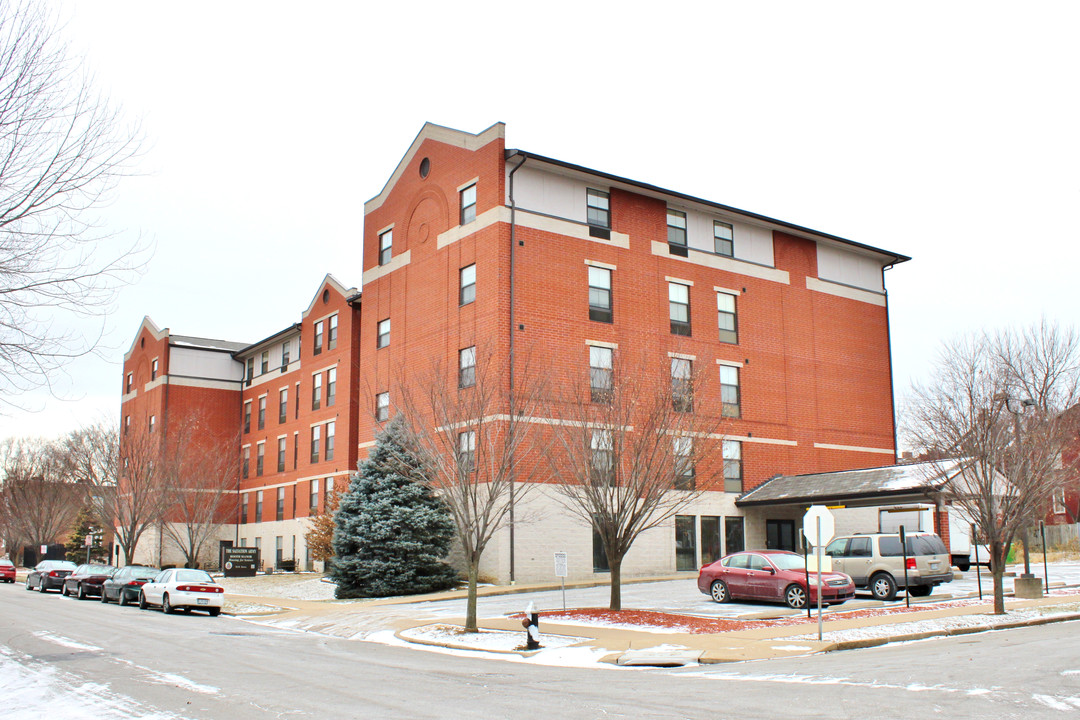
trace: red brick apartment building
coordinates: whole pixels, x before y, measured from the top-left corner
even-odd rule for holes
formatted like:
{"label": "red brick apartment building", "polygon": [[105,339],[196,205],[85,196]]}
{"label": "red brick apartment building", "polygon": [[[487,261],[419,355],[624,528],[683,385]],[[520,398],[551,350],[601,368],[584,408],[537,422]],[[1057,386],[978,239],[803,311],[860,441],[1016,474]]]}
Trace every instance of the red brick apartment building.
{"label": "red brick apartment building", "polygon": [[[223,516],[218,541],[260,548],[266,567],[292,560],[301,568],[313,566],[303,537],[309,517],[325,507],[328,494],[345,487],[349,473],[357,465],[357,355],[359,348],[359,293],[326,276],[300,321],[254,344],[174,335],[145,318],[125,359],[121,442],[131,442],[136,433],[159,433],[174,437],[178,428],[195,422],[208,448],[233,455],[232,476],[238,495]],[[139,543],[138,559],[157,564],[182,563],[182,557],[168,535],[154,530]],[[217,564],[218,542],[212,542],[203,563]]]}
{"label": "red brick apartment building", "polygon": [[[907,257],[748,212],[520,150],[506,150],[502,123],[476,135],[425,124],[381,192],[365,205],[360,367],[361,407],[396,406],[397,384],[436,365],[464,369],[479,356],[503,359],[525,356],[563,383],[589,384],[591,367],[611,362],[612,352],[634,358],[650,356],[715,376],[712,388],[737,406],[722,425],[722,461],[709,464],[724,477],[667,527],[647,532],[633,547],[622,568],[625,575],[689,570],[742,546],[794,547],[797,514],[789,509],[740,509],[735,499],[772,476],[877,466],[896,462],[887,301],[882,273]],[[561,508],[551,492],[540,491],[519,515],[534,518],[501,535],[485,555],[482,574],[498,581],[550,578],[553,551],[568,551],[571,577],[593,575],[595,542],[589,525]],[[359,447],[371,446],[377,428],[372,413],[359,413]]]}
{"label": "red brick apartment building", "polygon": [[[124,422],[144,430],[163,420],[199,410],[212,412],[221,437],[238,437],[240,525],[222,528],[222,539],[260,545],[268,565],[279,557],[310,566],[302,535],[309,517],[370,449],[382,420],[399,408],[400,384],[422,376],[435,365],[464,371],[481,356],[507,368],[513,347],[517,373],[526,357],[562,385],[589,388],[591,371],[618,358],[656,358],[661,367],[692,369],[709,377],[712,407],[725,407],[714,456],[699,465],[699,487],[710,488],[666,526],[644,533],[626,558],[621,572],[628,576],[688,570],[741,547],[793,547],[800,508],[739,508],[737,498],[771,477],[886,465],[896,461],[885,269],[910,258],[759,215],[527,152],[506,149],[502,123],[475,135],[426,123],[378,195],[365,204],[362,298],[327,276],[299,323],[253,345],[171,336],[146,320],[125,360]],[[482,576],[498,582],[550,579],[553,551],[568,552],[570,577],[591,577],[601,568],[591,527],[558,505],[548,476],[518,513],[513,534],[505,527],[483,556]]]}

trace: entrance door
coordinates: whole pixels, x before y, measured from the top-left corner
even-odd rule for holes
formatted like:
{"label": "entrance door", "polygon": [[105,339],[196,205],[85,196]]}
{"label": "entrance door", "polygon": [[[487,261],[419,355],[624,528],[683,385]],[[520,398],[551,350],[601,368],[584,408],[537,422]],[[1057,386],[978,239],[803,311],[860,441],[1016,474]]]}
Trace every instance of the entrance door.
{"label": "entrance door", "polygon": [[796,548],[795,520],[766,520],[766,549],[785,550],[794,552]]}
{"label": "entrance door", "polygon": [[745,550],[744,517],[729,516],[724,518],[725,534],[725,540],[724,553],[728,555]]}

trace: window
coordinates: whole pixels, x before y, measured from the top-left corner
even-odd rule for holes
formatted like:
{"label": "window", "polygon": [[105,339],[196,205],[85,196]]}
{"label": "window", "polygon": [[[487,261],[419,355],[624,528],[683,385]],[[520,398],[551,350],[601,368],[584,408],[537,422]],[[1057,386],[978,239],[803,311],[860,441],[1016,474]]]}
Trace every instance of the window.
{"label": "window", "polygon": [[667,211],[667,223],[669,250],[670,254],[682,256],[684,257],[688,255],[687,244],[687,229],[686,212],[669,209]]}
{"label": "window", "polygon": [[588,270],[589,290],[589,316],[590,320],[609,323],[613,322],[611,283],[611,269],[589,266]]}
{"label": "window", "polygon": [[330,350],[336,349],[338,336],[338,315],[334,314],[327,321],[328,326],[327,347]]}
{"label": "window", "polygon": [[678,412],[693,412],[692,360],[683,358],[671,358],[672,401],[673,409]]}
{"label": "window", "polygon": [[588,225],[610,230],[611,225],[610,218],[610,204],[609,193],[591,189],[587,189],[587,221]]}
{"label": "window", "polygon": [[286,451],[287,440],[284,436],[278,439],[277,458],[277,472],[281,473],[285,471]]}
{"label": "window", "polygon": [[719,221],[714,221],[714,247],[717,254],[729,257],[733,257],[733,228],[731,224]]}
{"label": "window", "polygon": [[738,493],[743,492],[743,483],[741,449],[741,442],[726,440],[722,444],[722,453],[724,465],[725,492]]}
{"label": "window", "polygon": [[335,404],[336,394],[336,368],[332,368],[327,371],[327,393],[326,406],[330,407]]}
{"label": "window", "polygon": [[681,283],[669,282],[669,309],[671,333],[686,336],[691,336],[689,286]]}
{"label": "window", "polygon": [[459,351],[459,388],[466,388],[474,386],[476,381],[476,346],[472,346]]}
{"label": "window", "polygon": [[283,369],[287,367],[290,361],[290,342],[286,341],[282,343],[281,350],[281,365]]}
{"label": "window", "polygon": [[476,268],[475,264],[460,269],[459,305],[463,306],[471,303],[475,300]]}
{"label": "window", "polygon": [[124,429],[126,435],[130,429],[131,419],[130,415],[125,416]]}
{"label": "window", "polygon": [[379,266],[385,265],[390,262],[392,254],[392,229],[386,231],[379,235]]}
{"label": "window", "polygon": [[736,516],[728,516],[724,518],[724,539],[725,545],[724,552],[728,554],[745,551],[745,545],[744,518]]}
{"label": "window", "polygon": [[158,359],[153,359],[151,366],[151,380],[155,380],[157,376],[158,370]]}
{"label": "window", "polygon": [[475,431],[466,431],[458,434],[458,442],[457,467],[459,474],[464,475],[473,472],[475,465],[476,435]]}
{"label": "window", "polygon": [[701,565],[709,564],[718,560],[723,556],[722,550],[721,521],[720,516],[701,516],[700,520],[701,532]]}
{"label": "window", "polygon": [[285,489],[284,487],[279,487],[277,490],[276,515],[276,520],[280,521],[284,519]]}
{"label": "window", "polygon": [[[256,511],[255,522],[258,523],[262,521],[263,501],[263,490],[256,491]],[[259,539],[256,537],[256,546],[259,546]]]}
{"label": "window", "polygon": [[264,475],[265,444],[266,443],[261,442],[257,444],[256,469],[256,477]]}
{"label": "window", "polygon": [[613,349],[605,347],[590,346],[590,381],[591,401],[595,403],[610,403],[613,396]]}
{"label": "window", "polygon": [[476,219],[476,185],[474,184],[460,191],[460,224],[464,225]]}
{"label": "window", "polygon": [[250,386],[254,373],[254,357],[249,357],[246,361],[246,384]]}
{"label": "window", "polygon": [[258,423],[257,428],[262,431],[265,427],[267,396],[261,396],[258,400]]}
{"label": "window", "polygon": [[389,393],[387,392],[376,394],[375,417],[376,421],[380,422],[387,421],[389,414]]}
{"label": "window", "polygon": [[334,483],[332,477],[326,477],[324,480],[324,510],[328,510],[330,508],[333,492]]}
{"label": "window", "polygon": [[594,572],[610,572],[610,567],[606,554],[603,539],[598,530],[597,531],[598,520],[593,523],[593,540],[592,544],[593,548],[593,558]]}
{"label": "window", "polygon": [[311,437],[310,460],[311,463],[315,463],[319,462],[320,458],[321,432],[321,426],[316,425],[311,428]]}
{"label": "window", "polygon": [[313,515],[317,513],[318,509],[319,483],[319,479],[315,478],[310,481],[309,506],[309,514]]}
{"label": "window", "polygon": [[674,488],[680,490],[695,490],[695,469],[693,457],[693,437],[678,436],[672,438],[673,442],[674,474]]}
{"label": "window", "polygon": [[249,493],[245,493],[242,497],[242,503],[241,516],[240,520],[241,524],[245,524],[248,522],[249,514]]}
{"label": "window", "polygon": [[718,313],[719,341],[727,343],[738,343],[736,304],[736,297],[732,294],[721,292],[717,294]]}
{"label": "window", "polygon": [[263,351],[261,354],[260,370],[260,374],[266,374],[269,370],[269,351]]}
{"label": "window", "polygon": [[247,401],[244,405],[243,428],[244,433],[250,433],[251,421],[252,405],[251,401]]}
{"label": "window", "polygon": [[126,380],[126,388],[125,392],[130,393],[132,389],[133,385],[133,374],[128,372]]}
{"label": "window", "polygon": [[739,374],[739,368],[731,366],[721,365],[719,369],[722,412],[723,417],[739,418],[741,414],[740,401]]}
{"label": "window", "polygon": [[151,415],[149,418],[148,429],[151,434],[155,431],[156,419],[156,415]]}
{"label": "window", "polygon": [[249,477],[250,465],[250,446],[243,448],[242,461],[242,476],[245,480]]}
{"label": "window", "polygon": [[287,420],[288,394],[288,387],[279,390],[279,424],[285,423]]}
{"label": "window", "polygon": [[612,434],[610,429],[597,429],[592,431],[591,442],[591,466],[590,470],[591,480],[594,485],[613,486],[615,481],[615,473]]}
{"label": "window", "polygon": [[1058,488],[1053,491],[1053,514],[1067,514],[1065,491],[1063,488]]}
{"label": "window", "polygon": [[378,323],[377,330],[377,348],[382,348],[388,346],[389,342],[391,326],[389,318]]}
{"label": "window", "polygon": [[332,421],[326,424],[324,458],[326,461],[330,461],[334,459],[335,433],[336,421]]}
{"label": "window", "polygon": [[322,374],[318,373],[312,376],[312,410],[319,410],[321,406],[322,386]]}
{"label": "window", "polygon": [[675,522],[676,570],[681,571],[697,570],[697,557],[696,517],[691,515],[676,515]]}
{"label": "window", "polygon": [[314,323],[314,337],[313,354],[317,355],[321,354],[323,348],[324,326],[324,321],[319,321]]}

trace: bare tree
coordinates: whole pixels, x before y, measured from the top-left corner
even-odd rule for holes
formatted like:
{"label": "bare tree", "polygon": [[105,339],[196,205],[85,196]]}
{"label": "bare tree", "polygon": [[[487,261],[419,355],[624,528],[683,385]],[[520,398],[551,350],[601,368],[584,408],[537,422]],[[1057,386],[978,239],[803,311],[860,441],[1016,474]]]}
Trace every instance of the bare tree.
{"label": "bare tree", "polygon": [[3,534],[8,551],[21,549],[21,544],[36,546],[54,543],[66,537],[82,504],[84,489],[73,481],[66,471],[64,451],[55,443],[34,439],[8,439],[0,444],[0,525],[4,527]]}
{"label": "bare tree", "polygon": [[72,326],[70,319],[105,316],[119,287],[129,281],[139,262],[133,248],[102,257],[103,236],[88,213],[104,201],[139,150],[138,130],[125,125],[116,108],[92,89],[91,79],[60,37],[53,9],[45,3],[0,0],[0,402],[11,403],[14,394],[50,384],[50,375],[68,359],[91,352],[99,339],[60,328]]}
{"label": "bare tree", "polygon": [[648,361],[629,363],[605,353],[605,360],[593,361],[589,387],[580,385],[552,412],[563,420],[554,426],[560,451],[548,454],[554,473],[562,481],[555,487],[563,505],[593,528],[601,538],[610,574],[610,610],[621,610],[621,568],[626,555],[640,534],[664,524],[716,483],[723,487],[722,460],[716,457],[722,413],[721,406],[705,395],[703,378],[687,359],[673,358],[670,369]]}
{"label": "bare tree", "polygon": [[161,520],[171,500],[167,487],[168,474],[161,460],[161,433],[129,431],[121,445],[118,429],[114,425],[103,422],[75,431],[68,436],[67,445],[71,460],[71,472],[86,488],[91,506],[103,523],[115,529],[117,543],[124,549],[124,563],[132,563],[140,539],[147,529]]}
{"label": "bare tree", "polygon": [[930,383],[915,386],[906,417],[907,434],[915,447],[929,457],[939,459],[934,473],[961,471],[947,489],[944,497],[974,521],[990,548],[995,613],[1004,614],[1003,575],[1008,547],[1048,510],[1055,490],[1061,488],[1069,470],[1061,465],[1062,450],[1076,438],[1080,343],[1074,331],[1045,322],[1028,328],[966,337],[943,347]]}
{"label": "bare tree", "polygon": [[519,355],[515,386],[511,392],[509,375],[498,359],[472,348],[463,356],[456,372],[437,365],[423,377],[399,378],[399,408],[411,423],[413,451],[423,458],[431,479],[427,479],[450,510],[456,525],[456,538],[467,565],[468,595],[465,631],[477,632],[477,586],[481,558],[491,539],[506,525],[529,492],[543,464],[539,459],[535,417],[542,395],[542,382],[531,366],[528,354]]}
{"label": "bare tree", "polygon": [[238,438],[217,437],[204,416],[197,414],[178,421],[174,419],[168,427],[169,437],[163,452],[160,468],[164,487],[169,497],[168,511],[161,521],[164,534],[171,538],[184,555],[187,567],[196,567],[206,548],[218,534],[222,525],[235,517],[237,497],[237,477],[239,465]]}
{"label": "bare tree", "polygon": [[305,533],[305,541],[313,560],[324,562],[331,560],[334,556],[333,544],[333,536],[336,525],[334,515],[338,507],[339,493],[328,493],[325,509],[318,513],[312,518],[308,529]]}

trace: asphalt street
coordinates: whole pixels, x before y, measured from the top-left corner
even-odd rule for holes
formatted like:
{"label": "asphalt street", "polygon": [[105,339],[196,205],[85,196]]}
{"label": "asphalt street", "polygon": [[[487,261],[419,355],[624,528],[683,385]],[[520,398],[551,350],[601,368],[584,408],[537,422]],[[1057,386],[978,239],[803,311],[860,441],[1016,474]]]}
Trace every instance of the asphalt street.
{"label": "asphalt street", "polygon": [[[269,628],[226,617],[173,615],[27,592],[17,585],[0,586],[0,718],[58,717],[207,718],[530,718],[773,718],[791,715],[809,718],[902,718],[925,716],[1022,718],[1063,717],[1080,709],[1080,653],[1074,651],[1076,624],[1064,624],[792,659],[672,670],[540,667],[518,662],[457,656]],[[15,672],[49,688],[38,695],[20,691],[10,680]]]}

